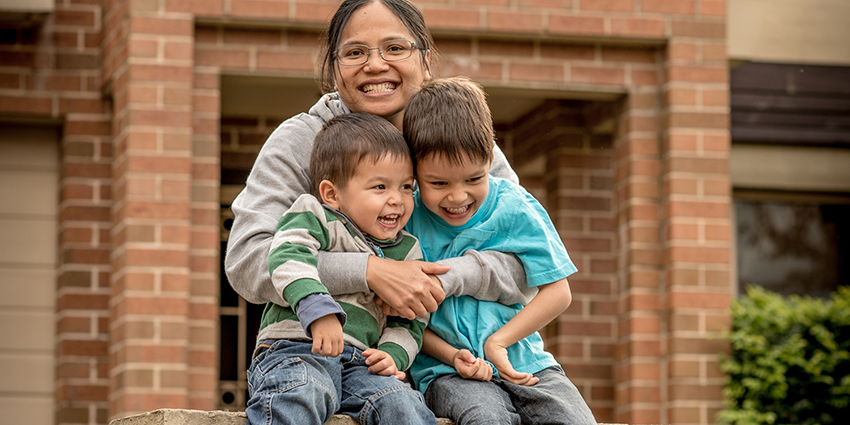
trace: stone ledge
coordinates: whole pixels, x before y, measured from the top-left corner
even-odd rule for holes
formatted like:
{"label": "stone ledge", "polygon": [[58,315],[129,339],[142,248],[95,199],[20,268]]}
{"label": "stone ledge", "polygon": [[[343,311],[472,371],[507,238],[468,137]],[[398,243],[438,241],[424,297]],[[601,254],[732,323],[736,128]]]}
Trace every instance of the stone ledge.
{"label": "stone ledge", "polygon": [[[108,425],[244,425],[247,417],[245,412],[206,411],[175,409],[159,409],[154,411],[112,420]],[[356,421],[345,415],[335,415],[324,425],[357,425]],[[443,418],[437,419],[437,425],[454,425],[450,420]]]}
{"label": "stone ledge", "polygon": [[[112,420],[108,425],[244,425],[247,418],[245,412],[207,411],[176,409],[160,409],[149,412]],[[356,421],[345,415],[335,415],[324,425],[357,425]],[[454,425],[451,420],[443,418],[437,418],[437,425]],[[621,424],[606,424],[610,425],[623,425]]]}

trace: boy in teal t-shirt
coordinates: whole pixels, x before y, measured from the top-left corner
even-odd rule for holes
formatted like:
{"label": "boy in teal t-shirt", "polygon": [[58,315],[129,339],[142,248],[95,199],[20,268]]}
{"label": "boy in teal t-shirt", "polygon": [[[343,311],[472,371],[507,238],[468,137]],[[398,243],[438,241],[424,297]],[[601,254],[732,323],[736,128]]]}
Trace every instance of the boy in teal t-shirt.
{"label": "boy in teal t-shirt", "polygon": [[480,424],[535,424],[550,423],[595,424],[592,412],[552,355],[544,350],[543,342],[537,331],[563,312],[572,301],[567,277],[576,271],[545,209],[521,187],[510,182],[489,176],[494,142],[492,119],[481,87],[464,77],[430,81],[411,98],[405,113],[403,126],[405,137],[414,155],[418,190],[414,195],[414,212],[406,228],[419,238],[426,262],[462,255],[467,250],[491,250],[515,254],[523,262],[529,287],[538,287],[539,293],[526,305],[507,306],[466,296],[448,297],[432,315],[423,339],[422,351],[411,367],[411,376],[435,415],[449,417],[459,425]]}

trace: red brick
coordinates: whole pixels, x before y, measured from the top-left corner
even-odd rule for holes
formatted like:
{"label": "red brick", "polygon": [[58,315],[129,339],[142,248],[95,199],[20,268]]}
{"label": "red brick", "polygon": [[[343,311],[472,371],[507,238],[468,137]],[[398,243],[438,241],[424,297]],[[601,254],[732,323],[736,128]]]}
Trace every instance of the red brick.
{"label": "red brick", "polygon": [[148,298],[144,297],[133,297],[129,296],[125,297],[122,305],[123,309],[122,314],[130,314],[172,316],[184,316],[188,314],[188,303],[186,299],[180,298],[172,298],[162,295]]}
{"label": "red brick", "polygon": [[232,28],[225,28],[223,34],[223,39],[225,44],[260,45],[281,45],[283,40],[283,34],[281,30],[275,30]]}
{"label": "red brick", "polygon": [[545,58],[575,60],[593,60],[596,55],[596,49],[594,46],[586,45],[573,45],[554,43],[548,43],[542,42],[540,45],[540,51],[541,57]]}
{"label": "red brick", "polygon": [[661,38],[665,37],[665,25],[663,19],[643,18],[611,18],[611,35],[633,37]]}
{"label": "red brick", "polygon": [[729,196],[731,192],[731,184],[727,177],[727,179],[705,179],[703,183],[703,190],[705,195],[710,196]]}
{"label": "red brick", "polygon": [[184,128],[191,126],[192,120],[191,113],[187,111],[161,110],[154,110],[136,109],[129,112],[129,124],[143,126],[172,127]]}
{"label": "red brick", "polygon": [[477,30],[480,26],[480,11],[473,9],[447,8],[434,7],[423,8],[422,12],[426,22],[428,29],[454,29],[452,30],[472,29]]}
{"label": "red brick", "polygon": [[551,65],[524,63],[512,63],[509,67],[510,80],[525,81],[564,81],[564,67],[561,65]]}
{"label": "red brick", "polygon": [[623,68],[617,67],[596,67],[572,66],[570,72],[572,82],[609,85],[621,85],[625,84],[625,72]]}
{"label": "red brick", "polygon": [[725,22],[705,22],[693,20],[674,20],[672,23],[672,36],[679,36],[705,38],[717,38],[721,39],[726,37],[726,26]]}
{"label": "red brick", "polygon": [[76,10],[72,10],[57,8],[53,13],[53,25],[60,26],[94,27],[95,21],[95,16],[94,11]]}
{"label": "red brick", "polygon": [[729,162],[724,158],[704,158],[682,157],[670,157],[666,160],[667,166],[669,171],[674,172],[712,173],[719,173],[724,174],[729,172]]}
{"label": "red brick", "polygon": [[666,194],[691,195],[698,195],[698,181],[694,178],[677,177],[675,178],[671,178],[665,181]]}
{"label": "red brick", "polygon": [[675,262],[697,263],[718,264],[727,264],[731,257],[729,248],[695,247],[677,247],[668,249],[667,255],[668,261]]}
{"label": "red brick", "polygon": [[503,57],[507,56],[518,57],[531,57],[534,52],[534,45],[530,42],[489,41],[487,40],[483,40],[479,42],[479,54],[484,55],[498,55]]}
{"label": "red brick", "polygon": [[179,12],[190,13],[202,16],[222,16],[224,13],[224,0],[165,0],[165,11],[170,12]]}
{"label": "red brick", "polygon": [[126,214],[130,217],[139,218],[168,219],[186,219],[189,215],[188,206],[182,203],[150,202],[139,202],[131,201],[125,203],[124,207],[119,210],[119,216]]}
{"label": "red brick", "polygon": [[82,310],[106,310],[108,306],[109,296],[104,294],[85,294],[63,293],[57,299],[57,307],[60,311],[63,310],[77,309]]}
{"label": "red brick", "polygon": [[189,42],[169,41],[165,41],[163,58],[167,60],[184,61],[191,61],[193,58],[193,44]]}
{"label": "red brick", "polygon": [[706,16],[726,16],[727,12],[727,0],[701,0],[700,7],[700,14]]}
{"label": "red brick", "polygon": [[672,66],[668,69],[669,81],[683,81],[701,83],[711,82],[720,83],[727,83],[729,77],[728,72],[728,68],[724,66],[716,67],[677,66]]}
{"label": "red brick", "polygon": [[209,48],[201,48],[196,46],[194,53],[194,57],[195,65],[202,66],[217,66],[226,68],[247,69],[249,66],[249,52],[241,49],[226,49],[221,47]]}
{"label": "red brick", "polygon": [[329,3],[325,2],[312,2],[301,0],[296,2],[296,9],[295,18],[298,20],[309,21],[322,23],[329,22],[338,8],[338,4],[334,2]]}
{"label": "red brick", "polygon": [[185,19],[162,17],[155,17],[147,15],[145,16],[131,16],[129,21],[130,23],[130,32],[134,34],[147,34],[167,36],[182,36],[187,37],[192,36],[194,28],[192,19]]}
{"label": "red brick", "polygon": [[630,12],[634,10],[634,0],[579,0],[579,8],[583,10],[603,11],[620,12]]}
{"label": "red brick", "polygon": [[217,44],[219,37],[220,32],[219,28],[215,27],[207,27],[199,25],[195,27],[194,40],[196,45],[211,44]]}
{"label": "red brick", "polygon": [[667,124],[671,127],[698,128],[729,129],[729,116],[725,113],[702,113],[696,112],[692,113],[686,112],[670,112],[667,116]]}
{"label": "red brick", "polygon": [[601,50],[603,61],[617,62],[653,63],[656,61],[656,51],[652,48],[637,48],[623,47],[603,46]]}
{"label": "red brick", "polygon": [[570,14],[559,14],[554,12],[550,15],[548,28],[550,32],[554,34],[575,35],[603,35],[605,32],[605,19],[601,17],[577,16]]}
{"label": "red brick", "polygon": [[510,0],[456,0],[457,4],[468,5],[480,5],[501,6],[508,6]]}
{"label": "red brick", "polygon": [[695,12],[695,0],[641,0],[641,12],[672,14],[682,14],[693,15]]}
{"label": "red brick", "polygon": [[659,79],[659,73],[655,70],[632,70],[630,76],[630,80],[632,85],[637,86],[657,86]]}
{"label": "red brick", "polygon": [[129,66],[130,79],[134,81],[178,82],[190,82],[192,78],[192,68],[188,66],[154,65],[135,64]]}
{"label": "red brick", "polygon": [[313,58],[311,54],[306,53],[272,52],[262,51],[258,51],[256,60],[258,69],[273,69],[278,70],[282,69],[289,70],[313,71]]}
{"label": "red brick", "polygon": [[31,95],[19,96],[12,96],[4,94],[0,96],[0,112],[16,114],[26,113],[30,114],[49,115],[51,114],[53,102],[50,98],[39,98]]}
{"label": "red brick", "polygon": [[712,43],[704,40],[701,47],[701,57],[704,62],[720,62],[724,64],[728,60],[726,43]]}
{"label": "red brick", "polygon": [[532,33],[541,33],[544,26],[544,16],[539,12],[527,12],[507,11],[503,12],[497,11],[489,11],[487,14],[487,20],[486,29],[492,31]]}
{"label": "red brick", "polygon": [[668,203],[668,217],[694,217],[717,218],[728,218],[730,208],[728,202],[692,201],[672,201]]}

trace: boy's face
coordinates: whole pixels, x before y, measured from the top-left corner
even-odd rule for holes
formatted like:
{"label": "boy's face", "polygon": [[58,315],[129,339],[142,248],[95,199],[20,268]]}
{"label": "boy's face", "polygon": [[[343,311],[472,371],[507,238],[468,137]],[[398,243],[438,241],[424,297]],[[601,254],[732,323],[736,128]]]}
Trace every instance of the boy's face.
{"label": "boy's face", "polygon": [[332,188],[331,194],[320,187],[324,202],[348,215],[361,231],[379,240],[393,239],[405,225],[413,212],[413,168],[411,158],[396,158],[388,155],[374,163],[371,159],[366,159],[359,164],[354,175],[343,189],[326,180],[321,183],[323,188],[327,182]]}
{"label": "boy's face", "polygon": [[489,187],[488,175],[492,161],[482,161],[472,160],[464,154],[461,163],[457,164],[440,154],[432,154],[419,161],[417,169],[417,180],[419,185],[420,195],[424,205],[432,212],[440,217],[452,226],[460,226],[466,223],[477,211],[487,198]]}

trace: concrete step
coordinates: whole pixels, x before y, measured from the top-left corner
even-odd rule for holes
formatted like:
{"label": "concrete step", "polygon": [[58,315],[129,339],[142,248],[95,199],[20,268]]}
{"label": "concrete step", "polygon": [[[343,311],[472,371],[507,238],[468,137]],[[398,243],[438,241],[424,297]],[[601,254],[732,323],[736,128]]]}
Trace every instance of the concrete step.
{"label": "concrete step", "polygon": [[[246,420],[246,414],[242,412],[206,411],[175,409],[160,409],[149,412],[112,420],[109,425],[244,425]],[[324,425],[359,425],[353,419],[345,415],[335,415]],[[437,419],[437,425],[453,425],[453,421],[443,418]]]}
{"label": "concrete step", "polygon": [[[176,409],[160,409],[149,412],[112,420],[109,425],[244,425],[247,417],[244,412],[206,411]],[[335,415],[324,425],[359,425],[353,419],[345,415]],[[437,425],[454,425],[451,420],[443,418],[437,418]],[[622,424],[598,424],[602,425],[624,425]]]}

